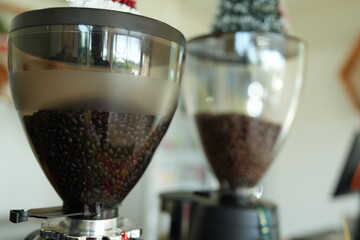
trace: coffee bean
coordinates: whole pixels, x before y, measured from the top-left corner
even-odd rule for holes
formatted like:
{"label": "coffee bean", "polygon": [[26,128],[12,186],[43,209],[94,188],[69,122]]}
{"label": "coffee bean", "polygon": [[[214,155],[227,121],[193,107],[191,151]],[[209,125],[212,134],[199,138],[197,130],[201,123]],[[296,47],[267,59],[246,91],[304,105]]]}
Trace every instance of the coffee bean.
{"label": "coffee bean", "polygon": [[274,146],[277,140],[281,130],[281,126],[277,124],[256,118],[249,117],[242,114],[197,114],[196,121],[199,131],[202,144],[208,160],[213,168],[215,174],[221,183],[228,185],[231,189],[235,189],[243,187],[254,187],[263,175],[273,159],[274,155]]}
{"label": "coffee bean", "polygon": [[166,119],[158,122],[156,116],[139,114],[92,111],[87,110],[81,111],[41,110],[32,115],[24,116],[24,122],[32,145],[37,154],[38,159],[48,178],[70,211],[82,211],[86,205],[94,209],[97,202],[103,202],[105,208],[113,208],[117,207],[143,174],[149,163],[155,150],[166,131],[170,121]]}

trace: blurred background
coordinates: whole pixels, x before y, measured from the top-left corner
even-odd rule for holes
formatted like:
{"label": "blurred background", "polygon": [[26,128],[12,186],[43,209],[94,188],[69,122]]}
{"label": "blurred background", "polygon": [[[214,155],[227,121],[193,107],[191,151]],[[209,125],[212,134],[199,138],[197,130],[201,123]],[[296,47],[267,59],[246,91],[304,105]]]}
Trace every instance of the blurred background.
{"label": "blurred background", "polygon": [[[360,210],[359,194],[351,194],[336,198],[332,197],[342,172],[354,135],[359,129],[359,111],[352,103],[348,93],[343,86],[340,74],[343,67],[351,55],[360,36],[360,1],[356,0],[339,1],[333,0],[285,0],[284,4],[292,29],[292,34],[304,39],[308,45],[306,84],[292,130],[283,148],[263,180],[264,198],[275,202],[279,208],[281,232],[284,237],[295,237],[325,231],[341,231],[343,219],[356,217]],[[26,209],[61,205],[61,201],[52,188],[39,167],[28,145],[10,98],[4,71],[0,66],[0,234],[0,240],[12,240],[19,239],[38,227],[41,221],[32,221],[28,224],[12,225],[7,221],[9,209]],[[175,119],[146,174],[124,202],[120,210],[123,215],[141,223],[144,227],[145,239],[156,239],[159,211],[158,193],[169,190],[211,188],[217,185],[205,163],[204,158],[194,142],[186,115],[180,106]],[[143,15],[161,20],[179,29],[188,38],[209,32],[212,20],[216,12],[217,0],[137,0],[138,8]],[[64,0],[0,0],[0,64],[6,65],[6,30],[12,16],[26,10],[67,5]]]}

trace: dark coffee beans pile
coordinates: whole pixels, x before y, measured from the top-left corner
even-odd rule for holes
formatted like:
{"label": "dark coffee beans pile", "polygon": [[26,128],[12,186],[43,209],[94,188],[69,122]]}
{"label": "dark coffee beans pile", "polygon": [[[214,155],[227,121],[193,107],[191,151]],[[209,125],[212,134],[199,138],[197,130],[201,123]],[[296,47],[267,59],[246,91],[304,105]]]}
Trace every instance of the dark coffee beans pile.
{"label": "dark coffee beans pile", "polygon": [[250,117],[240,114],[220,114],[216,115],[208,114],[197,114],[196,120],[204,150],[209,161],[217,177],[221,183],[227,185],[232,189],[236,189],[240,187],[254,187],[261,178],[274,157],[274,151],[273,147],[277,140],[282,126],[259,119]]}
{"label": "dark coffee beans pile", "polygon": [[48,178],[68,208],[72,211],[82,211],[86,205],[91,208],[98,202],[103,203],[105,208],[115,208],[124,198],[134,186],[143,174],[168,127],[170,120],[161,120],[151,115],[89,111],[75,111],[43,110],[37,112],[30,116],[24,116],[24,122],[27,132],[40,163]]}

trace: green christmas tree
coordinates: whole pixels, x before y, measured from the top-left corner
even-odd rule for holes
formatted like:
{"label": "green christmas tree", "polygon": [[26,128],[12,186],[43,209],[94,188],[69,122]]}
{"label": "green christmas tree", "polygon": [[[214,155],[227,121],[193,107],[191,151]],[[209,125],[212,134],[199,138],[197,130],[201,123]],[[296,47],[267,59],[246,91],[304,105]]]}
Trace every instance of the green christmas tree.
{"label": "green christmas tree", "polygon": [[282,12],[280,9],[280,5],[278,0],[220,0],[219,10],[213,25],[213,31],[216,32],[250,31],[277,32],[277,33],[286,31],[286,26]]}
{"label": "green christmas tree", "polygon": [[8,31],[5,25],[5,24],[1,18],[0,20],[0,34],[3,33],[7,33]]}

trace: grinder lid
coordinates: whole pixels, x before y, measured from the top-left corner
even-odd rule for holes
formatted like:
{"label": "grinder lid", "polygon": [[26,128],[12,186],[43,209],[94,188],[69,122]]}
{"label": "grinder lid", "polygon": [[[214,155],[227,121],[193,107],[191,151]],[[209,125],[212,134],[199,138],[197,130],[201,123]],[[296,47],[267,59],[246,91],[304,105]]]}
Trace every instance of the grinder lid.
{"label": "grinder lid", "polygon": [[175,42],[180,45],[185,46],[186,40],[182,33],[176,29],[165,23],[157,20],[142,16],[123,12],[103,9],[85,8],[66,7],[62,8],[50,8],[25,12],[16,16],[12,21],[10,27],[10,32],[24,28],[37,26],[52,25],[76,25],[80,24],[98,26],[102,26],[116,28],[121,28],[129,30],[153,35]]}

